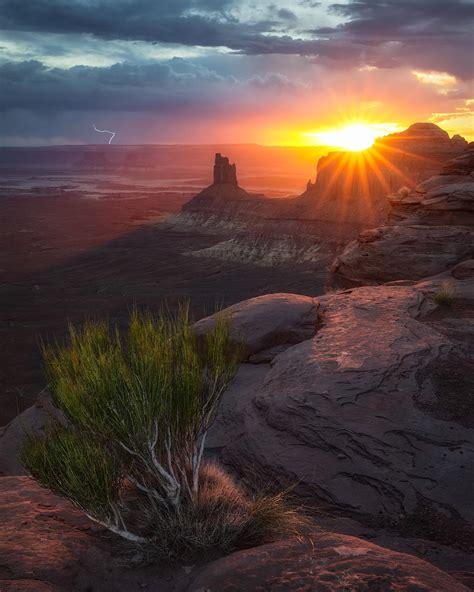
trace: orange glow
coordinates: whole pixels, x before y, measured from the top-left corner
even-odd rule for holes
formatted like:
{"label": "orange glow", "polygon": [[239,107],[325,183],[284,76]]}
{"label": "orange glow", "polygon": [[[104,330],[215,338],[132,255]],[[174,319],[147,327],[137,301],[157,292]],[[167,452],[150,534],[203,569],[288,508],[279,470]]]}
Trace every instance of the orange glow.
{"label": "orange glow", "polygon": [[361,151],[370,148],[378,137],[391,133],[398,130],[399,126],[395,124],[376,124],[361,122],[354,122],[345,125],[342,127],[326,131],[305,133],[306,136],[315,138],[316,142],[319,144],[335,147],[350,151]]}

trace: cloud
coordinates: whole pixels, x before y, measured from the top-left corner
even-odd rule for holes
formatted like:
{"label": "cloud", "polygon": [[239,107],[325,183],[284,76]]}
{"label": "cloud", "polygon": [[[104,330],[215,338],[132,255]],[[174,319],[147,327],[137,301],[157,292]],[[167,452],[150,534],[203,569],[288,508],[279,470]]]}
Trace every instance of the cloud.
{"label": "cloud", "polygon": [[233,0],[160,0],[158,4],[155,0],[101,0],[91,3],[81,0],[0,0],[0,29],[6,30],[51,32],[55,33],[88,34],[107,40],[143,40],[151,42],[176,43],[214,47],[225,46],[243,47],[246,38],[259,33],[271,25],[267,22],[252,24],[237,22],[227,10],[233,4]]}
{"label": "cloud", "polygon": [[261,75],[237,77],[229,73],[219,73],[196,62],[175,58],[167,61],[144,64],[118,63],[108,67],[77,66],[70,68],[49,68],[37,60],[0,64],[0,110],[23,109],[38,111],[63,111],[67,110],[86,111],[106,110],[135,111],[164,111],[176,114],[190,108],[194,113],[207,110],[216,110],[216,104],[225,101],[224,109],[234,102],[245,104],[247,97],[253,105],[252,94],[278,93],[293,96],[295,92],[308,90],[308,85],[277,72],[271,72]]}
{"label": "cloud", "polygon": [[364,57],[367,64],[385,68],[393,68],[407,65],[418,68],[447,72],[463,79],[473,78],[472,52],[473,48],[472,31],[474,16],[474,4],[469,0],[451,0],[447,3],[443,0],[353,0],[345,4],[331,4],[330,12],[347,20],[334,27],[322,27],[313,29],[311,33],[316,36],[324,36],[333,43],[350,43],[360,57]]}
{"label": "cloud", "polygon": [[97,67],[77,66],[68,69],[48,68],[39,61],[30,60],[23,62],[8,63],[0,65],[0,81],[3,91],[0,96],[0,109],[4,110],[17,108],[30,109],[38,111],[67,110],[120,110],[139,111],[156,110],[162,108],[176,110],[192,104],[196,107],[200,101],[200,89],[205,90],[208,97],[212,91],[212,86],[221,83],[232,84],[233,78],[226,79],[202,66],[182,63],[179,59],[169,63],[158,63],[142,65],[130,64],[115,64],[109,67]]}
{"label": "cloud", "polygon": [[[338,3],[329,5],[329,12],[336,24],[329,26],[319,24],[327,18],[322,4],[304,0],[293,6],[291,11],[278,1],[259,11],[253,3],[243,0],[150,0],[97,0],[93,3],[80,0],[0,0],[0,28],[5,30],[50,32],[63,34],[90,35],[106,40],[135,40],[156,43],[219,48],[224,47],[237,53],[251,55],[294,55],[311,56],[323,63],[330,62],[332,67],[348,68],[372,65],[383,68],[394,68],[407,65],[415,69],[444,71],[464,79],[472,77],[472,41],[470,28],[474,14],[474,6],[470,0],[369,0],[352,0],[344,4]],[[282,21],[286,23],[286,31],[281,31]],[[308,22],[314,22],[313,28],[308,28]],[[273,13],[280,21],[272,18]]]}
{"label": "cloud", "polygon": [[469,96],[468,80],[472,77],[472,44],[470,27],[474,9],[471,0],[352,0],[336,3],[299,0],[288,6],[287,0],[270,0],[258,3],[252,0],[0,0],[0,20],[2,55],[0,59],[0,112],[2,133],[11,137],[81,137],[90,120],[105,127],[123,121],[120,139],[138,140],[147,137],[149,120],[159,121],[161,135],[185,142],[191,125],[197,141],[199,126],[221,136],[256,141],[258,136],[245,136],[239,121],[251,121],[256,135],[261,126],[271,129],[282,120],[307,130],[339,110],[344,116],[353,105],[377,105],[376,112],[385,113],[381,121],[394,121],[410,112],[411,118],[426,119],[433,113],[455,112],[459,102]]}
{"label": "cloud", "polygon": [[296,14],[293,12],[285,8],[282,8],[278,10],[277,14],[279,18],[286,20],[296,20],[297,18]]}

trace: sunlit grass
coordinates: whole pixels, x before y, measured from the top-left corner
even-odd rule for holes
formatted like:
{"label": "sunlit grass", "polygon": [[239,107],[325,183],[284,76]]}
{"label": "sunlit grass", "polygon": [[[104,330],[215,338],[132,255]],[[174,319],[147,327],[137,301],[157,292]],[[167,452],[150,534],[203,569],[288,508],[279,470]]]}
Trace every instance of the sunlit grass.
{"label": "sunlit grass", "polygon": [[45,369],[54,403],[69,420],[68,427],[53,423],[43,436],[30,435],[23,452],[24,465],[39,483],[69,500],[91,519],[131,542],[152,545],[158,555],[178,557],[184,554],[195,554],[212,548],[226,551],[263,543],[277,536],[296,532],[302,522],[297,513],[288,508],[282,495],[247,495],[219,466],[206,464],[203,459],[206,435],[215,417],[223,392],[236,373],[242,349],[230,338],[230,318],[219,314],[212,331],[203,337],[198,337],[190,320],[188,308],[183,306],[178,315],[162,314],[157,320],[148,314],[132,313],[126,336],[102,322],[87,322],[81,330],[69,326],[69,344],[43,347]]}

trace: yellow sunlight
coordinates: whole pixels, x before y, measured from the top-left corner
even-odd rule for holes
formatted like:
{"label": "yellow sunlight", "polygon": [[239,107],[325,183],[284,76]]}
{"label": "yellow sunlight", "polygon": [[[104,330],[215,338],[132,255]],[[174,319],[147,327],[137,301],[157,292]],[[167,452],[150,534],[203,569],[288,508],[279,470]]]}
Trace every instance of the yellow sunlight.
{"label": "yellow sunlight", "polygon": [[319,144],[335,147],[350,151],[361,151],[370,148],[374,143],[377,138],[397,130],[398,126],[394,124],[373,124],[358,122],[349,124],[341,128],[326,131],[306,133],[306,136],[314,137]]}

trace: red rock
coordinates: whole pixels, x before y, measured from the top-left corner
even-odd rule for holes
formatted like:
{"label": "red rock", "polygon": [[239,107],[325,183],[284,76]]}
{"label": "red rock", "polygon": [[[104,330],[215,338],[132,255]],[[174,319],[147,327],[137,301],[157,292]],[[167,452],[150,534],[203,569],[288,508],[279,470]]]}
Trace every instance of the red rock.
{"label": "red rock", "polygon": [[428,563],[412,556],[391,551],[353,537],[322,532],[314,534],[310,541],[288,540],[236,553],[210,564],[189,587],[187,592],[267,592],[333,592],[337,591],[358,592],[467,592],[468,588]]}
{"label": "red rock", "polygon": [[415,191],[410,193],[401,192],[390,197],[391,211],[387,225],[362,233],[337,256],[331,267],[330,285],[341,287],[349,287],[383,283],[406,279],[417,280],[447,271],[461,261],[474,258],[474,179],[471,175],[474,171],[474,142],[462,155],[448,163],[439,174],[419,185]]}
{"label": "red rock", "polygon": [[[130,554],[118,539],[107,534],[101,529],[93,529],[93,523],[66,501],[53,495],[26,477],[0,477],[0,592],[83,592],[93,590],[103,592],[137,592],[145,589],[169,592],[181,581],[189,581],[175,572],[160,567],[133,569],[127,566],[127,558]],[[51,510],[47,512],[40,510],[43,505],[51,506]]]}
{"label": "red rock", "polygon": [[[308,540],[291,539],[236,553],[208,564],[167,568],[163,565],[131,566],[131,553],[113,537],[104,535],[102,529],[91,528],[89,520],[67,502],[49,493],[25,477],[2,477],[0,481],[0,520],[2,525],[0,543],[1,564],[0,571],[0,591],[5,592],[138,592],[142,590],[165,592],[232,592],[268,591],[277,592],[304,592],[346,590],[374,592],[423,592],[427,591],[466,592],[466,587],[432,565],[418,558],[386,549],[351,536],[317,532]],[[44,520],[38,520],[40,504],[53,507]]]}
{"label": "red rock", "polygon": [[167,219],[167,224],[192,228],[198,232],[229,235],[233,237],[208,247],[186,253],[198,257],[255,264],[264,267],[274,267],[290,263],[320,269],[330,263],[341,248],[361,232],[386,222],[389,211],[389,195],[404,186],[405,199],[418,184],[434,175],[448,159],[461,154],[467,143],[461,138],[449,139],[449,135],[436,125],[418,123],[399,134],[389,135],[379,139],[372,148],[362,152],[332,152],[320,158],[317,165],[316,182],[307,182],[306,191],[297,197],[268,198],[263,195],[249,193],[238,185],[234,165],[230,165],[227,158],[217,155],[214,170],[214,182],[184,205],[180,213]]}
{"label": "red rock", "polygon": [[[456,302],[474,301],[474,287],[470,279],[458,280],[450,273],[410,286],[398,285],[360,288],[319,297],[319,322],[316,334],[274,356],[270,365],[243,364],[234,382],[226,392],[211,438],[212,445],[221,449],[223,460],[241,471],[252,466],[263,481],[275,479],[288,484],[298,483],[301,493],[337,512],[361,519],[389,520],[392,524],[421,522],[422,535],[449,544],[462,538],[472,542],[474,531],[474,509],[472,505],[472,472],[474,468],[474,415],[455,411],[463,400],[469,401],[474,384],[469,351],[460,348],[459,339],[472,344],[472,328],[463,316],[435,325],[424,321],[424,316],[438,310],[433,296],[448,279]],[[276,325],[278,316],[272,316],[270,304],[266,312]],[[455,386],[450,381],[455,372],[459,375]],[[240,307],[244,316],[246,308],[244,302]]]}

